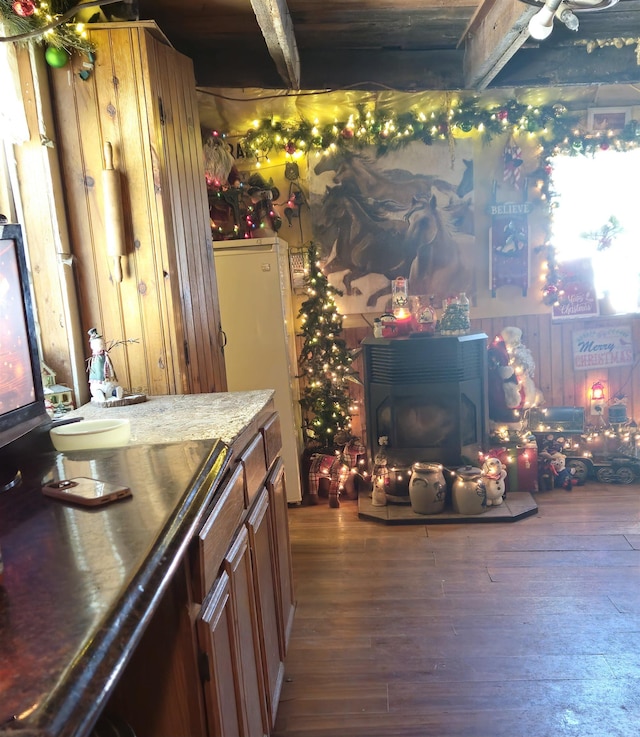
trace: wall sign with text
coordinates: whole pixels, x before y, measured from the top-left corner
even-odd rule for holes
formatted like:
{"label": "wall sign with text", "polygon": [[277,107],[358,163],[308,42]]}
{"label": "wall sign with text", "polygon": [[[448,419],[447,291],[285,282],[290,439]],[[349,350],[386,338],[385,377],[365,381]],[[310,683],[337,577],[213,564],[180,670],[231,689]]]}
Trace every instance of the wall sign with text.
{"label": "wall sign with text", "polygon": [[574,370],[585,370],[629,365],[633,364],[634,357],[631,330],[631,326],[617,326],[619,327],[597,328],[588,329],[573,332],[572,337]]}
{"label": "wall sign with text", "polygon": [[486,211],[492,218],[492,223],[490,235],[490,287],[492,297],[496,297],[497,289],[503,286],[512,285],[521,288],[523,296],[526,296],[529,282],[529,238],[528,215],[531,211],[531,203],[527,202],[520,203],[494,203],[488,206]]}
{"label": "wall sign with text", "polygon": [[552,308],[552,320],[558,320],[576,319],[599,316],[599,306],[595,290],[593,269],[591,258],[583,258],[559,264],[558,271],[562,288],[562,294],[557,302]]}

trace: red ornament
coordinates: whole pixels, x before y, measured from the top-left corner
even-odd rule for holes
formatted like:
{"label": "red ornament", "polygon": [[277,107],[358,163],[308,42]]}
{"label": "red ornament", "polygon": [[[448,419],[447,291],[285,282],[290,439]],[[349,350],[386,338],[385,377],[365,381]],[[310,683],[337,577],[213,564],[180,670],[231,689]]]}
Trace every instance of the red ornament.
{"label": "red ornament", "polygon": [[33,15],[36,9],[35,3],[31,0],[15,0],[12,5],[13,11],[18,15],[22,17],[29,17]]}
{"label": "red ornament", "polygon": [[545,173],[549,175],[551,174],[553,170],[551,165],[545,165],[544,168]]}
{"label": "red ornament", "polygon": [[346,139],[350,139],[354,137],[354,132],[352,128],[345,127],[341,132],[342,137]]}
{"label": "red ornament", "polygon": [[603,141],[600,145],[600,149],[604,151],[608,150],[610,147],[609,143],[607,141]]}
{"label": "red ornament", "polygon": [[507,119],[508,115],[508,111],[503,109],[497,113],[497,118],[502,121],[503,120]]}
{"label": "red ornament", "polygon": [[285,146],[285,151],[286,153],[291,155],[292,154],[296,151],[296,147],[293,141],[288,141]]}

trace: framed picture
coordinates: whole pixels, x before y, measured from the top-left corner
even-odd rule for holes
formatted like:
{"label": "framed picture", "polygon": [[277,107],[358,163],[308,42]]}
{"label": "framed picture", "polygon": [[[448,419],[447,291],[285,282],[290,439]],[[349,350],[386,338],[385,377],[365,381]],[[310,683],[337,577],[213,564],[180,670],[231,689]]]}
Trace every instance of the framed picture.
{"label": "framed picture", "polygon": [[607,132],[618,133],[622,131],[629,121],[631,116],[631,109],[628,107],[610,107],[606,108],[588,108],[588,129],[592,132]]}

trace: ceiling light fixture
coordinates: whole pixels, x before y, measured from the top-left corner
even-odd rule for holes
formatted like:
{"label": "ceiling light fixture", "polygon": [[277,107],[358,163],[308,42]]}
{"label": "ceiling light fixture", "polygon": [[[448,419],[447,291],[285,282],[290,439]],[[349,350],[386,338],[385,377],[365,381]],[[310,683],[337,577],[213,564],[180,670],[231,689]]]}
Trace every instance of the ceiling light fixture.
{"label": "ceiling light fixture", "polygon": [[528,29],[531,36],[537,40],[543,40],[549,37],[553,29],[554,16],[564,23],[569,30],[578,31],[579,21],[574,12],[596,11],[609,8],[616,4],[619,0],[522,0],[520,1],[541,9],[530,19]]}

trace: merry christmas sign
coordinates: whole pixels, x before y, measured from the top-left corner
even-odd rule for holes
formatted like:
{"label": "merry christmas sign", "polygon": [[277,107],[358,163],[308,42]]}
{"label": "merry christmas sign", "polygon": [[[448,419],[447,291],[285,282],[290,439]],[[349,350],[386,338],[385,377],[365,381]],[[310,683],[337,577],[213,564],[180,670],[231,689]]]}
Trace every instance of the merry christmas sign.
{"label": "merry christmas sign", "polygon": [[593,268],[591,258],[582,258],[560,264],[558,269],[562,291],[557,303],[552,306],[552,320],[577,319],[599,315],[599,306],[595,290]]}
{"label": "merry christmas sign", "polygon": [[634,356],[631,330],[631,326],[619,326],[617,327],[596,328],[574,331],[572,337],[574,370],[586,370],[596,368],[606,368],[633,364]]}

